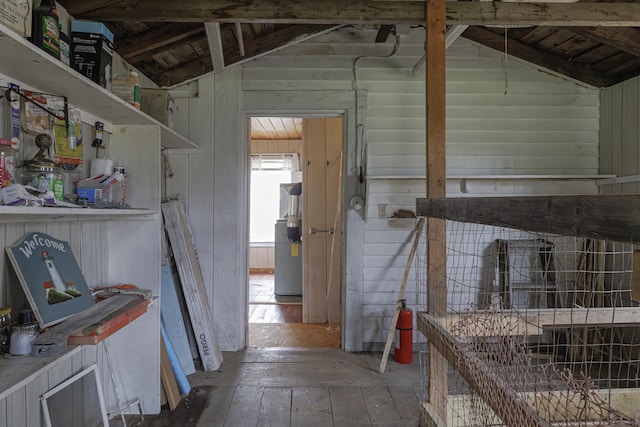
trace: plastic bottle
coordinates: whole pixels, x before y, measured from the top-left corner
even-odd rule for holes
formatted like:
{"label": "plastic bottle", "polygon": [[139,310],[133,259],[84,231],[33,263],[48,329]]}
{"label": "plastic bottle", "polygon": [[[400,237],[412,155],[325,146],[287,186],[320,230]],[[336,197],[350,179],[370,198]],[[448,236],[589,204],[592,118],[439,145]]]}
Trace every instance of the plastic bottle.
{"label": "plastic bottle", "polygon": [[133,99],[131,103],[136,108],[140,109],[140,89],[139,76],[137,72],[133,71],[129,75],[128,80],[132,86],[133,92]]}
{"label": "plastic bottle", "polygon": [[112,192],[112,202],[117,203],[119,207],[123,208],[127,206],[126,197],[126,186],[127,182],[126,169],[122,166],[115,166],[114,169],[114,175],[119,182],[113,187]]}
{"label": "plastic bottle", "polygon": [[126,77],[122,74],[115,74],[112,81],[112,92],[136,108],[140,109],[140,93],[139,76],[137,72],[133,71]]}
{"label": "plastic bottle", "polygon": [[56,8],[56,4],[54,0],[42,0],[39,6],[33,10],[33,31],[34,33],[32,41],[35,45],[54,57],[60,60],[60,33],[58,13]]}

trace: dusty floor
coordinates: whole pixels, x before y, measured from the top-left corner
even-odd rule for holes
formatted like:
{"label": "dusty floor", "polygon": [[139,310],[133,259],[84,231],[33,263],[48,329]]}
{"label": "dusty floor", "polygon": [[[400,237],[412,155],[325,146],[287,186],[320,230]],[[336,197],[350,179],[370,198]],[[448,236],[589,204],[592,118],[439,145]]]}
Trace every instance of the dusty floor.
{"label": "dusty floor", "polygon": [[[340,351],[340,325],[302,324],[302,298],[298,296],[274,296],[273,275],[250,276],[248,348],[241,352],[224,353],[224,362],[220,369],[214,372],[197,371],[188,378],[192,388],[173,412],[164,407],[160,415],[146,415],[143,422],[138,416],[128,416],[127,426],[147,427],[190,426],[196,427],[223,426],[347,426],[359,425],[416,426],[418,418],[418,402],[421,395],[421,383],[417,359],[412,365],[398,365],[390,358],[385,375],[378,374],[381,353],[355,354]],[[111,427],[122,426],[121,420],[112,420]]]}
{"label": "dusty floor", "polygon": [[418,426],[419,402],[424,395],[418,359],[412,365],[399,365],[390,358],[385,374],[378,374],[381,353],[346,353],[338,349],[264,348],[251,348],[240,352],[225,353],[222,367],[216,372],[197,372],[188,377],[193,390],[175,411],[164,411],[159,415],[145,417],[145,423],[130,417],[129,426],[149,427],[182,426],[186,427],[247,426],[361,426],[370,425],[393,426]]}

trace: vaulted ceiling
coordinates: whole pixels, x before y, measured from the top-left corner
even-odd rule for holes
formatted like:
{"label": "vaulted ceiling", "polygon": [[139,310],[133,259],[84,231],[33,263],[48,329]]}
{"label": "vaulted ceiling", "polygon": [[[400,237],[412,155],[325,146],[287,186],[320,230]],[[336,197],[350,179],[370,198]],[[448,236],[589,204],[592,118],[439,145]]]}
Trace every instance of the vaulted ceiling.
{"label": "vaulted ceiling", "polygon": [[[424,1],[382,0],[356,1],[328,0],[192,0],[183,2],[163,0],[58,0],[74,18],[102,21],[114,32],[116,52],[161,87],[170,87],[210,72],[223,72],[225,68],[344,25],[376,25],[379,29],[377,41],[382,42],[399,24],[424,25]],[[495,49],[504,50],[506,33],[508,54],[596,87],[607,87],[640,74],[640,0],[606,0],[570,3],[559,0],[551,0],[547,3],[512,1],[508,2],[476,1],[446,2],[447,25],[460,30],[463,37]]]}

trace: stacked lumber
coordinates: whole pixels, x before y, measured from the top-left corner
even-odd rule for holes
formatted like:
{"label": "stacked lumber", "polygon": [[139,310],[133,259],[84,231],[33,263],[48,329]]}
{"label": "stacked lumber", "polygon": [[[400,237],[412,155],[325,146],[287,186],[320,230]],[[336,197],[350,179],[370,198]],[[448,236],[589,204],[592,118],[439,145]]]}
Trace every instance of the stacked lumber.
{"label": "stacked lumber", "polygon": [[180,280],[181,286],[199,353],[202,364],[205,371],[217,370],[222,362],[222,354],[218,344],[218,340],[207,298],[204,280],[200,267],[192,234],[184,206],[181,202],[173,200],[162,204],[162,210],[164,221],[164,226],[168,236],[174,261]]}

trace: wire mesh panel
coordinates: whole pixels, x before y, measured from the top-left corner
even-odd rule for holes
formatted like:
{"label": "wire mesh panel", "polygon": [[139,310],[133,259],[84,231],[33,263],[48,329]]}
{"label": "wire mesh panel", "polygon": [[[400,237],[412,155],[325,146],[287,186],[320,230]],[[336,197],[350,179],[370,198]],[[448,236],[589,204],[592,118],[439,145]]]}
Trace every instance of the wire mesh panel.
{"label": "wire mesh panel", "polygon": [[[640,308],[632,301],[633,245],[619,242],[534,233],[508,228],[451,221],[447,221],[446,241],[429,240],[429,245],[443,245],[446,255],[446,271],[430,271],[431,277],[427,278],[426,234],[422,236],[416,260],[419,305],[418,312],[420,361],[426,381],[430,381],[428,365],[428,341],[444,355],[450,365],[446,384],[430,391],[447,395],[447,416],[436,423],[458,426],[510,425],[515,426],[577,425],[581,426],[640,425]],[[434,274],[444,274],[447,288],[447,315],[437,317],[427,313],[427,293]],[[425,402],[436,398],[425,394]]]}

